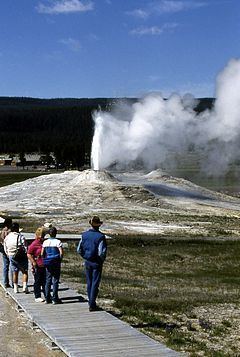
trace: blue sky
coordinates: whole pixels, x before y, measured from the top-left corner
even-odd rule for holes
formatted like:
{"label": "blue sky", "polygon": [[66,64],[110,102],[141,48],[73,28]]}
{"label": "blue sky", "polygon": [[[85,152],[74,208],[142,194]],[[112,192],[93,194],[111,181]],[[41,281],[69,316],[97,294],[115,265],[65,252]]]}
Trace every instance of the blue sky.
{"label": "blue sky", "polygon": [[47,98],[66,97],[128,97],[139,96],[152,91],[159,91],[166,96],[174,92],[191,93],[197,97],[214,96],[216,74],[225,67],[230,58],[240,58],[240,0],[234,0],[82,0],[1,0],[0,8],[0,96],[23,96]]}

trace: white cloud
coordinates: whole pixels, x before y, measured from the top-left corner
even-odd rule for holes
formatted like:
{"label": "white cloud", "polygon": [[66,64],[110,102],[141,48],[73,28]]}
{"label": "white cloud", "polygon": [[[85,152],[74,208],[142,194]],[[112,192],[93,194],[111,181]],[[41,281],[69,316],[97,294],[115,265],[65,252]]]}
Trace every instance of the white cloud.
{"label": "white cloud", "polygon": [[158,12],[159,14],[168,13],[172,13],[184,11],[190,9],[200,8],[201,7],[206,6],[206,3],[202,1],[186,1],[166,0],[162,0],[160,1],[155,3],[152,7],[151,12]]}
{"label": "white cloud", "polygon": [[131,30],[130,34],[131,33],[133,35],[143,36],[144,35],[158,35],[162,34],[163,31],[162,28],[161,28],[157,26],[154,26],[150,27],[142,27]]}
{"label": "white cloud", "polygon": [[77,52],[81,49],[81,45],[79,41],[79,40],[71,38],[66,38],[68,39],[63,39],[59,40],[59,42],[65,45],[71,50],[75,52]]}
{"label": "white cloud", "polygon": [[140,18],[145,19],[152,15],[156,14],[159,15],[169,13],[173,13],[194,9],[200,8],[204,6],[207,6],[207,3],[203,1],[198,0],[192,1],[194,0],[158,0],[160,1],[155,1],[150,4],[144,8],[139,8],[129,12],[126,14],[131,15]]}
{"label": "white cloud", "polygon": [[134,10],[126,13],[129,15],[131,15],[138,18],[145,19],[149,16],[149,12],[145,11],[147,10],[140,9],[136,9]]}
{"label": "white cloud", "polygon": [[167,23],[160,27],[158,26],[142,27],[136,28],[130,31],[130,34],[133,35],[143,36],[146,35],[160,35],[164,32],[171,32],[179,25],[176,23]]}
{"label": "white cloud", "polygon": [[173,30],[180,25],[176,23],[165,23],[162,28],[163,28],[164,31],[169,31]]}
{"label": "white cloud", "polygon": [[93,10],[94,6],[93,2],[89,1],[84,3],[82,1],[78,0],[57,0],[52,3],[52,4],[48,5],[42,4],[44,3],[39,3],[36,9],[39,13],[54,14],[63,14],[79,12],[84,12],[88,11]]}

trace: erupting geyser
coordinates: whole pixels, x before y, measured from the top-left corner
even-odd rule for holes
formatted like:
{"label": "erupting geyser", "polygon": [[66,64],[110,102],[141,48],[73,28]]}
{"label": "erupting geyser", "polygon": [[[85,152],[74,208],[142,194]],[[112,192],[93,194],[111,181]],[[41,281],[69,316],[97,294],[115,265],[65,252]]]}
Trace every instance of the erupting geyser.
{"label": "erupting geyser", "polygon": [[95,130],[92,144],[91,159],[91,168],[96,171],[100,170],[101,149],[101,140],[103,137],[102,133],[103,127],[102,122],[102,118],[100,114],[100,112],[98,116],[97,114],[95,117]]}
{"label": "erupting geyser", "polygon": [[229,165],[234,163],[238,158],[240,147],[240,60],[232,59],[217,79],[216,99],[215,106],[211,111],[207,110],[198,115],[194,110],[197,101],[191,96],[181,97],[175,93],[167,101],[159,94],[155,93],[146,96],[137,102],[129,104],[120,105],[111,113],[98,111],[94,114],[95,130],[92,146],[92,166],[94,170],[104,169],[115,163],[121,168],[125,168],[132,163],[141,163],[144,168],[151,170],[162,167],[169,169],[173,168],[174,162],[169,160],[169,153],[176,153],[183,156],[189,152],[189,148],[198,154],[201,170],[208,175],[222,176],[229,170]]}

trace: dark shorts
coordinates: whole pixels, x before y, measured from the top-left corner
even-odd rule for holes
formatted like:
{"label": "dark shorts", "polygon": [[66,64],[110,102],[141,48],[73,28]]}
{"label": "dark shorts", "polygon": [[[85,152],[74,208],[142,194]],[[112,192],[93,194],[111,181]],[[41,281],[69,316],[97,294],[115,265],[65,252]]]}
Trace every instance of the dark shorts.
{"label": "dark shorts", "polygon": [[28,270],[28,261],[27,259],[20,262],[16,262],[12,257],[9,257],[10,261],[10,265],[11,269],[12,272],[16,272],[20,271],[23,272],[27,272]]}

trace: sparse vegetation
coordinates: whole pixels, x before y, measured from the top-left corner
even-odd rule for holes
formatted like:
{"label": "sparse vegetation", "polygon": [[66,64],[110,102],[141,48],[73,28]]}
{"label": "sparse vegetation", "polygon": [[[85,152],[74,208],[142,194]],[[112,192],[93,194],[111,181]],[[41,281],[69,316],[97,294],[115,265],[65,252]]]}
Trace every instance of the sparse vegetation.
{"label": "sparse vegetation", "polygon": [[[200,351],[206,356],[234,355],[238,337],[233,343],[233,338],[229,338],[236,328],[236,315],[240,316],[239,293],[240,278],[239,274],[240,248],[240,241],[189,239],[163,239],[159,237],[142,237],[117,237],[109,241],[109,254],[104,267],[104,271],[100,294],[100,304],[106,309],[158,340],[177,350],[189,352],[193,356],[197,356]],[[83,268],[81,259],[75,254],[75,248],[73,244],[67,253],[63,267],[63,277],[79,289],[80,293],[85,294],[86,288]]]}
{"label": "sparse vegetation", "polygon": [[0,177],[0,187],[6,186],[14,183],[23,181],[27,179],[37,177],[44,174],[49,174],[47,173],[41,173],[21,171],[20,170],[18,171],[13,173],[5,172],[1,172]]}

